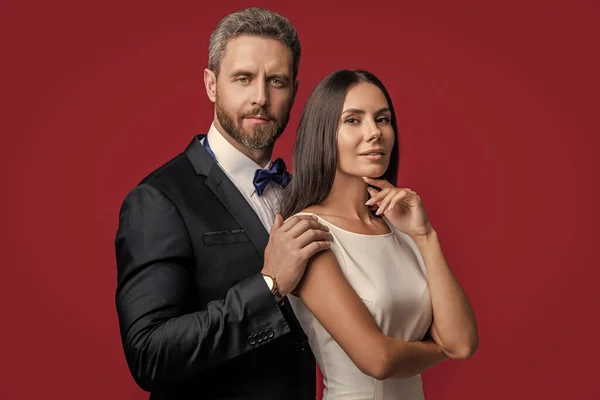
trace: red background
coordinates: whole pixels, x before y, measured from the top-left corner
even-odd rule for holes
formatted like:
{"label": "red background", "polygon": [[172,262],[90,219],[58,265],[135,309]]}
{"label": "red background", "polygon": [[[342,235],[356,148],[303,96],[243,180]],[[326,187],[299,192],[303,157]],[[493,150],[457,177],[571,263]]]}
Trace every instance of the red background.
{"label": "red background", "polygon": [[[469,361],[444,363],[423,375],[428,399],[599,399],[600,390],[594,368],[600,355],[598,348],[599,265],[596,248],[599,192],[596,175],[599,126],[598,2],[473,1],[427,3],[408,0],[391,5],[381,1],[302,4],[270,1],[258,3],[288,16],[299,32],[303,48],[300,90],[288,129],[275,149],[288,163],[302,105],[317,81],[335,69],[362,67],[376,73],[390,90],[398,113],[403,149],[400,173],[401,184],[419,191],[443,242],[447,257],[476,310],[481,338],[480,351]],[[255,3],[240,1],[224,2],[10,1],[0,1],[1,81],[2,253],[0,355],[0,399],[147,399],[129,376],[120,345],[114,301],[116,271],[113,244],[119,205],[128,191],[146,174],[186,147],[193,134],[207,131],[213,111],[203,88],[202,71],[207,63],[207,45],[210,32],[224,14]]]}

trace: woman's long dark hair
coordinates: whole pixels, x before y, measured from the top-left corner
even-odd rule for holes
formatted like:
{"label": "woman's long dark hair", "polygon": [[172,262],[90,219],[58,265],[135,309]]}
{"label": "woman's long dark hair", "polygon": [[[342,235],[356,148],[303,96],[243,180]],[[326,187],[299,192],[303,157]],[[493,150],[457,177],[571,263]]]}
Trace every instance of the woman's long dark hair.
{"label": "woman's long dark hair", "polygon": [[332,73],[322,80],[312,92],[307,101],[303,110],[297,133],[293,154],[293,178],[285,190],[281,206],[281,214],[284,220],[310,206],[324,201],[329,194],[333,185],[337,167],[337,135],[341,113],[347,92],[355,85],[363,82],[372,84],[381,89],[387,101],[391,114],[391,124],[396,137],[387,170],[381,177],[396,185],[399,159],[399,149],[396,115],[388,92],[381,81],[371,73],[363,70],[339,70]]}

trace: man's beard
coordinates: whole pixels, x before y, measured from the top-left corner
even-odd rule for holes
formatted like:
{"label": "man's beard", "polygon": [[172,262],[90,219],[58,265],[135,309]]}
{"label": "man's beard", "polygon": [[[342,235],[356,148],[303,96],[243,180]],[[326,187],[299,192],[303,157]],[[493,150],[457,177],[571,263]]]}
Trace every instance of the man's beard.
{"label": "man's beard", "polygon": [[[229,114],[217,99],[216,106],[216,113],[218,121],[224,130],[234,139],[246,147],[254,149],[264,149],[274,144],[276,140],[283,132],[289,120],[289,108],[283,117],[279,120],[260,107],[236,116],[236,118]],[[244,118],[258,115],[267,118],[269,122],[262,124],[255,124],[252,128],[247,129],[242,126]]]}

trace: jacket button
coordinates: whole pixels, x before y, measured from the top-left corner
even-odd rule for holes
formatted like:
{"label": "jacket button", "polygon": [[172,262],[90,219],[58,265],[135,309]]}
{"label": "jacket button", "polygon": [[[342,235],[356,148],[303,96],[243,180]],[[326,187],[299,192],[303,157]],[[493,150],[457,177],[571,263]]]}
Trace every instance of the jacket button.
{"label": "jacket button", "polygon": [[274,332],[272,330],[268,330],[267,333],[267,337],[270,339],[274,337]]}
{"label": "jacket button", "polygon": [[249,336],[249,344],[251,345],[255,345],[256,343],[254,336]]}

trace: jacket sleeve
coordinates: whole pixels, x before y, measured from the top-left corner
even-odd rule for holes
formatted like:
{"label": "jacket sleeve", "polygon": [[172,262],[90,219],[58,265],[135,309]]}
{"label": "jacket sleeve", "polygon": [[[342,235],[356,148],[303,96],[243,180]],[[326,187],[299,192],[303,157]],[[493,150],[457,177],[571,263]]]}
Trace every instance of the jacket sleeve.
{"label": "jacket sleeve", "polygon": [[194,260],[189,235],[179,211],[164,193],[150,185],[140,185],[129,193],[120,209],[119,224],[115,242],[118,275],[117,279],[116,304],[122,341],[128,366],[136,382],[142,389],[150,391],[186,378],[259,347],[291,331],[260,273],[256,274],[230,288],[223,299],[210,302],[204,310],[189,310],[189,300]]}

